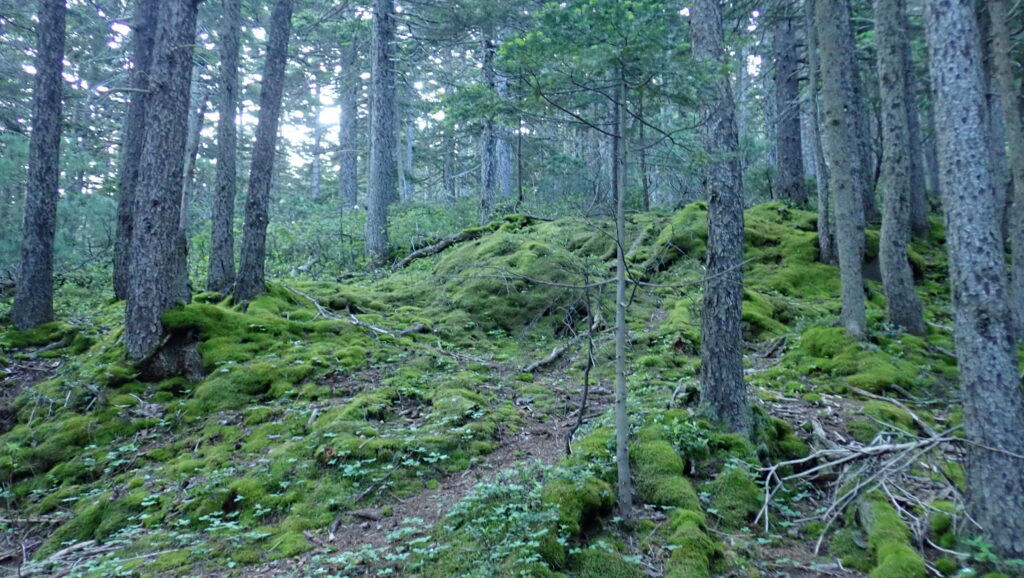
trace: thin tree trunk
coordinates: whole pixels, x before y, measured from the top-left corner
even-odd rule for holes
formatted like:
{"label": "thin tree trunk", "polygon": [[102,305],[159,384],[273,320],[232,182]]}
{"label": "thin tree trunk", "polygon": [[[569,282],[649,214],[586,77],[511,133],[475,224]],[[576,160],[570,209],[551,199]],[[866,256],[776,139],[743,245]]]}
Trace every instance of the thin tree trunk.
{"label": "thin tree trunk", "polygon": [[820,128],[822,120],[819,113],[818,100],[819,83],[818,78],[820,70],[817,49],[817,32],[814,20],[815,0],[805,0],[805,28],[807,43],[808,81],[808,99],[811,117],[810,128],[815,160],[818,219],[817,225],[818,235],[819,259],[823,264],[836,265],[836,259],[830,205],[829,178],[828,169],[824,156]]}
{"label": "thin tree trunk", "polygon": [[238,104],[238,73],[240,46],[241,0],[224,0],[219,43],[221,51],[217,136],[216,186],[211,218],[211,244],[207,282],[207,290],[226,293],[231,290],[235,280],[234,241],[234,209],[237,186],[237,153],[238,131],[236,123]]}
{"label": "thin tree trunk", "polygon": [[374,266],[381,267],[386,265],[388,257],[388,210],[390,202],[397,195],[395,154],[396,144],[395,119],[395,9],[393,0],[374,0],[373,37],[373,64],[372,73],[370,145],[368,200],[366,235],[367,256]]}
{"label": "thin tree trunk", "polygon": [[193,87],[191,93],[191,97],[188,122],[188,133],[184,163],[184,179],[179,223],[182,235],[186,235],[189,222],[190,205],[194,194],[198,152],[200,147],[201,133],[209,100],[207,91],[200,86],[196,79],[193,75]]}
{"label": "thin tree trunk", "polygon": [[187,370],[188,352],[170,345],[160,348],[165,335],[161,319],[164,313],[187,299],[186,256],[180,252],[179,237],[181,197],[183,192],[184,160],[188,136],[188,117],[198,1],[194,0],[163,0],[160,7],[149,77],[145,123],[146,130],[136,193],[129,268],[130,278],[127,298],[124,342],[129,358],[137,362],[146,361],[146,374],[154,379]]}
{"label": "thin tree trunk", "polygon": [[[998,90],[994,60],[994,49],[987,11],[989,3],[980,3],[975,5],[983,56],[983,93],[986,99],[986,110],[991,143],[1006,143],[1007,135],[1005,128],[1002,101]],[[1006,146],[990,146],[993,183],[1000,198],[997,204],[998,216],[1004,240],[1009,234],[1008,220],[1009,205],[1012,201],[1012,193],[1011,172]]]}
{"label": "thin tree trunk", "polygon": [[625,151],[623,133],[624,117],[625,81],[620,77],[615,87],[612,147],[613,158],[611,186],[616,204],[616,280],[616,378],[615,403],[617,484],[617,500],[620,517],[629,523],[633,518],[632,485],[628,450],[629,426],[627,406],[626,351],[627,330],[626,311],[626,270],[625,253],[626,249],[625,228]]}
{"label": "thin tree trunk", "polygon": [[823,121],[820,130],[827,170],[836,213],[836,235],[842,294],[841,322],[848,334],[859,339],[866,335],[865,297],[863,288],[862,265],[865,239],[864,234],[865,180],[856,120],[857,114],[849,113],[855,105],[853,51],[847,0],[817,0],[815,4],[816,23],[821,54]]}
{"label": "thin tree trunk", "polygon": [[729,78],[725,72],[727,61],[720,0],[697,0],[692,15],[695,54],[699,61],[708,63],[715,73],[714,88],[705,107],[707,120],[703,139],[704,147],[711,159],[706,172],[706,184],[708,191],[708,242],[701,322],[701,407],[703,412],[725,425],[730,431],[751,434],[751,413],[743,376],[741,320],[742,316],[743,278],[742,270],[744,226],[742,186],[738,155],[739,149],[734,103]]}
{"label": "thin tree trunk", "polygon": [[929,210],[925,172],[922,131],[920,124],[917,81],[913,64],[908,17],[905,9],[902,15],[901,25],[906,32],[900,40],[905,82],[905,98],[908,118],[910,170],[910,213],[911,233],[918,238],[926,238],[930,232]]}
{"label": "thin tree trunk", "polygon": [[1008,303],[1006,265],[997,219],[997,198],[992,181],[990,143],[982,87],[982,54],[971,0],[932,0],[926,4],[926,26],[938,135],[941,187],[946,196],[947,239],[955,322],[955,343],[962,394],[967,458],[968,510],[998,554],[1008,558],[1024,558],[1024,484],[1020,456],[1024,454],[1024,395],[1018,370]]}
{"label": "thin tree trunk", "polygon": [[1021,115],[1021,95],[1020,86],[1011,57],[1012,46],[1009,28],[1009,11],[1007,0],[991,0],[988,5],[992,24],[994,65],[1001,98],[1008,145],[1008,152],[1013,179],[1013,199],[1008,220],[1012,255],[1010,291],[1011,309],[1014,316],[1014,333],[1018,340],[1024,339],[1024,120]]}
{"label": "thin tree trunk", "polygon": [[361,85],[361,80],[357,70],[358,60],[357,33],[353,31],[348,41],[340,46],[340,64],[342,69],[339,83],[340,129],[340,172],[339,176],[341,204],[342,209],[356,206],[358,201],[358,132],[357,121],[359,92]]}
{"label": "thin tree trunk", "polygon": [[881,273],[886,297],[888,322],[916,335],[927,334],[921,302],[914,290],[913,276],[908,259],[908,248],[910,237],[911,177],[911,154],[909,122],[909,107],[906,101],[906,74],[903,43],[907,33],[904,0],[874,0],[878,71],[882,118],[883,156],[880,184],[883,200],[883,209],[880,248]]}
{"label": "thin tree trunk", "polygon": [[323,129],[320,120],[320,115],[322,110],[321,99],[321,86],[319,80],[314,77],[313,82],[314,93],[313,124],[313,148],[312,152],[310,185],[311,189],[311,198],[314,202],[318,202],[321,198],[322,194],[321,188],[322,166],[322,145]]}
{"label": "thin tree trunk", "polygon": [[132,43],[133,48],[131,82],[132,91],[125,120],[122,143],[117,220],[114,249],[114,268],[113,279],[115,298],[122,300],[127,299],[129,279],[130,248],[133,225],[133,214],[145,133],[146,104],[147,98],[146,93],[149,83],[149,70],[151,63],[159,0],[136,0],[133,20]]}
{"label": "thin tree trunk", "polygon": [[[498,196],[506,202],[512,198],[513,176],[513,155],[509,135],[509,127],[504,124],[498,123],[495,127],[495,184]],[[496,75],[496,92],[499,99],[503,101],[508,99],[508,77],[503,75]]]}
{"label": "thin tree trunk", "polygon": [[[797,47],[796,28],[791,17],[787,14],[779,14],[774,28],[773,45],[775,56],[775,104],[777,167],[776,176],[773,186],[773,198],[777,200],[788,200],[799,206],[805,205],[807,201],[801,150],[800,117],[799,110],[799,80],[797,72]],[[783,3],[781,10],[788,10],[788,5]]]}
{"label": "thin tree trunk", "polygon": [[66,32],[66,8],[64,0],[40,0],[37,27],[37,52],[34,64],[36,70],[33,100],[32,130],[30,138],[28,192],[26,199],[22,234],[21,265],[10,317],[18,329],[25,330],[53,320],[53,273],[56,214],[60,172],[60,151],[62,112],[62,77]]}
{"label": "thin tree trunk", "polygon": [[[479,155],[481,170],[480,186],[481,190],[481,211],[480,218],[482,225],[493,219],[496,200],[496,129],[494,119],[488,115],[483,122],[479,139]],[[496,89],[494,68],[493,64],[496,48],[492,39],[484,37],[481,41],[481,70],[482,80],[485,88],[493,93]]]}
{"label": "thin tree trunk", "polygon": [[246,201],[242,253],[235,289],[236,300],[247,301],[265,292],[266,231],[269,220],[270,195],[274,168],[275,151],[282,105],[285,69],[287,61],[293,4],[292,0],[275,0],[272,8],[266,59],[262,76],[260,96],[260,107]]}
{"label": "thin tree trunk", "polygon": [[639,119],[637,123],[639,126],[639,141],[638,145],[641,180],[642,210],[646,212],[650,210],[651,205],[650,200],[650,178],[647,161],[647,144],[645,134],[645,129],[646,119],[644,115],[644,94],[642,90],[638,93],[638,101],[637,106]]}

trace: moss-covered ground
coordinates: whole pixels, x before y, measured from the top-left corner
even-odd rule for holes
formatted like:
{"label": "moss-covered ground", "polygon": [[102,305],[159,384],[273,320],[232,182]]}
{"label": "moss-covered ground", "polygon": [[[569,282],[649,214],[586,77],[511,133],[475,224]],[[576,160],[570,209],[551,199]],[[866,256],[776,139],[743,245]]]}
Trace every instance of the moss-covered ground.
{"label": "moss-covered ground", "polygon": [[[614,434],[609,411],[614,346],[609,334],[614,246],[609,222],[572,220],[546,222],[511,216],[490,225],[486,233],[392,274],[356,277],[343,283],[295,280],[271,284],[267,294],[243,306],[220,294],[203,293],[163,318],[167,329],[198,338],[206,377],[145,383],[124,359],[120,340],[123,303],[96,303],[90,315],[23,333],[0,326],[4,383],[0,396],[0,511],[7,544],[26,543],[27,561],[16,554],[0,563],[44,573],[98,576],[228,575],[615,576],[775,576],[845,560],[873,576],[917,575],[923,564],[902,515],[872,493],[873,527],[862,528],[853,510],[823,524],[831,488],[827,479],[798,479],[764,505],[762,466],[807,456],[812,446],[908,439],[956,426],[955,371],[940,229],[929,242],[914,243],[912,258],[932,329],[926,337],[912,337],[885,323],[881,285],[868,282],[870,339],[857,343],[837,328],[839,284],[836,268],[817,262],[815,215],[772,202],[748,209],[743,319],[748,383],[757,406],[753,440],[722,433],[697,414],[701,260],[706,249],[706,207],[698,202],[674,213],[630,216],[628,262],[636,284],[630,298],[630,451],[639,515],[631,524],[619,524],[614,506]],[[584,339],[553,363],[528,373],[524,369],[587,328],[597,318],[589,409],[567,457],[563,450],[568,427],[576,422],[585,366]],[[945,548],[969,551],[955,502],[934,502],[923,492],[914,519],[930,519],[931,537]],[[953,460],[913,471],[915,478],[961,483],[963,469]],[[985,561],[945,556],[935,564],[954,573]],[[817,557],[810,546],[827,530],[829,539]]]}

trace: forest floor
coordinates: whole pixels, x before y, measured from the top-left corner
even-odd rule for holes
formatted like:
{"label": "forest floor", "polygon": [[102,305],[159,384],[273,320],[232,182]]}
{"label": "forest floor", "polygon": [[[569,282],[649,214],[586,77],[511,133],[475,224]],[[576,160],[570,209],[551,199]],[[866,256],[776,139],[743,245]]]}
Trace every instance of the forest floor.
{"label": "forest floor", "polygon": [[[613,344],[606,320],[614,317],[607,278],[615,255],[607,222],[537,222],[515,215],[464,236],[467,240],[387,275],[358,276],[339,283],[295,280],[272,284],[269,294],[244,306],[206,292],[163,319],[169,330],[197,334],[208,376],[194,384],[180,378],[144,384],[124,359],[119,337],[123,304],[106,301],[80,304],[89,313],[27,333],[0,326],[0,529],[0,576],[54,575],[367,576],[878,576],[968,575],[998,568],[1012,576],[1020,567],[992,556],[962,514],[963,469],[941,227],[910,254],[932,326],[928,336],[912,337],[886,325],[880,285],[868,282],[870,340],[854,342],[838,327],[838,277],[834,268],[816,262],[814,215],[771,203],[748,210],[744,308],[745,367],[757,424],[751,440],[721,432],[697,415],[700,276],[706,233],[706,208],[695,203],[672,215],[642,214],[630,218],[629,263],[635,279],[629,308],[631,456],[638,516],[627,525],[617,518],[614,503]],[[585,383],[588,402],[567,456],[565,439],[577,424]],[[877,252],[877,231],[869,231],[868,259]]]}

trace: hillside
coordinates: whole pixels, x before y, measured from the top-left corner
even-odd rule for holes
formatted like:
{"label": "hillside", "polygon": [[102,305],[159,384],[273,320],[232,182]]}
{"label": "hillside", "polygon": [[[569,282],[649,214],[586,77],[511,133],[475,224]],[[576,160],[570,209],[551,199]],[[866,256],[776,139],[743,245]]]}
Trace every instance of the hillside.
{"label": "hillside", "polygon": [[[707,209],[698,202],[670,215],[646,213],[630,216],[629,376],[633,471],[642,511],[630,528],[618,523],[612,510],[615,470],[611,405],[614,242],[610,223],[509,216],[395,272],[334,282],[281,280],[266,295],[243,305],[214,293],[198,293],[189,306],[166,313],[164,324],[182,338],[198,339],[205,375],[147,384],[124,361],[120,338],[123,303],[90,303],[87,315],[24,333],[0,326],[4,383],[0,387],[0,569],[5,575],[410,576],[926,576],[926,566],[945,575],[997,567],[984,542],[966,540],[955,364],[940,226],[927,243],[914,244],[911,259],[931,330],[923,339],[886,327],[880,283],[868,281],[869,341],[853,342],[837,327],[839,279],[835,268],[817,262],[815,214],[768,202],[747,210],[744,310],[747,383],[756,405],[757,429],[753,442],[720,431],[696,415],[701,280]],[[868,271],[877,252],[878,231],[868,231]]]}

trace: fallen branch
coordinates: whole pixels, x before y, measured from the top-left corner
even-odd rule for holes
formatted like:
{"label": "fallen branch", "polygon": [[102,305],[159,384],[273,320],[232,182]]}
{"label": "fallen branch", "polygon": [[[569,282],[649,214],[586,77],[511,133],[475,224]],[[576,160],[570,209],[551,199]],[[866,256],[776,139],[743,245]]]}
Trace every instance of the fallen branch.
{"label": "fallen branch", "polygon": [[559,359],[571,348],[585,338],[590,338],[600,324],[600,315],[594,316],[592,326],[585,332],[577,334],[561,346],[554,348],[548,356],[532,363],[525,367],[523,371],[527,373],[532,373],[541,368],[551,364]]}
{"label": "fallen branch", "polygon": [[393,265],[392,270],[398,270],[406,267],[413,261],[419,259],[435,255],[445,250],[455,244],[476,239],[491,231],[486,228],[476,228],[474,229],[468,229],[452,237],[448,237],[434,244],[419,249],[414,251]]}
{"label": "fallen branch", "polygon": [[861,396],[889,403],[906,412],[920,429],[924,433],[930,437],[936,437],[936,432],[914,412],[898,400],[891,398],[874,394],[865,390],[852,386],[847,386],[849,390]]}

